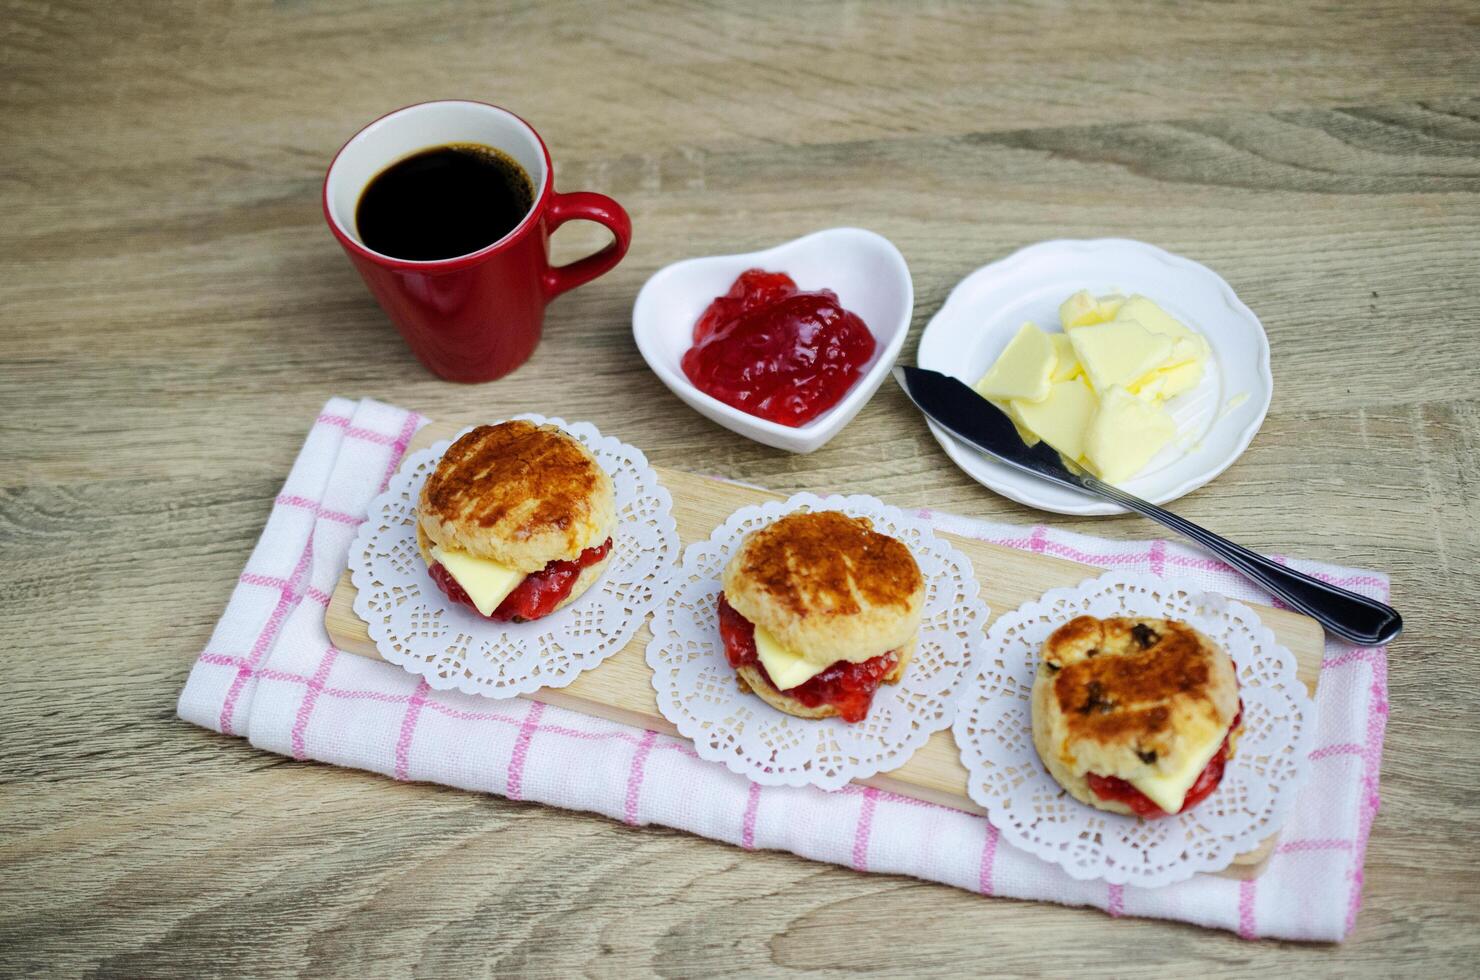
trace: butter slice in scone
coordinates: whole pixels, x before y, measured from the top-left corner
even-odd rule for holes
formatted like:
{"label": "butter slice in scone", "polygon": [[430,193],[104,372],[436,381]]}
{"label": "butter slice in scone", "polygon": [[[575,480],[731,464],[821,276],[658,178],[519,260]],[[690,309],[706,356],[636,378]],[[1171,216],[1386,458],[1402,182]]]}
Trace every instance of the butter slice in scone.
{"label": "butter slice in scone", "polygon": [[819,664],[782,645],[764,628],[756,626],[754,630],[754,639],[758,657],[777,690],[789,690],[802,684],[831,666],[826,663]]}
{"label": "butter slice in scone", "polygon": [[1154,769],[1143,775],[1127,780],[1165,812],[1173,814],[1180,811],[1188,793],[1210,761],[1223,745],[1224,733],[1214,732],[1205,736],[1205,740],[1196,751],[1183,754],[1182,764],[1169,771]]}
{"label": "butter slice in scone", "polygon": [[522,573],[495,562],[457,550],[444,549],[439,545],[433,545],[430,550],[432,556],[463,589],[481,614],[489,617],[526,576]]}

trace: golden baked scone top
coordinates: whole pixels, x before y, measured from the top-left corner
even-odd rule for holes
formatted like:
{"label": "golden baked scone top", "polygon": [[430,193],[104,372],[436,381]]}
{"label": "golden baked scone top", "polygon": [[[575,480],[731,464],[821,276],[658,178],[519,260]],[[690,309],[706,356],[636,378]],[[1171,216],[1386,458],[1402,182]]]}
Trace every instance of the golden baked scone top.
{"label": "golden baked scone top", "polygon": [[811,659],[862,661],[897,648],[914,637],[919,625],[925,593],[923,576],[907,546],[893,537],[874,531],[870,521],[831,511],[788,514],[747,536],[724,571],[723,586],[728,602],[746,619],[770,632],[781,644]]}
{"label": "golden baked scone top", "polygon": [[1112,752],[1121,750],[1148,758],[1176,755],[1180,738],[1214,729],[1225,732],[1237,713],[1238,695],[1236,678],[1228,655],[1190,625],[1169,619],[1099,618],[1081,616],[1059,627],[1046,641],[1042,655],[1043,668],[1052,679],[1052,706],[1060,720],[1059,737],[1077,755],[1099,755],[1098,748]]}
{"label": "golden baked scone top", "polygon": [[537,571],[552,560],[573,559],[585,549],[603,542],[615,526],[615,502],[611,478],[583,445],[554,426],[516,420],[474,428],[454,442],[424,485],[418,503],[418,522],[433,543],[466,551],[525,572]]}

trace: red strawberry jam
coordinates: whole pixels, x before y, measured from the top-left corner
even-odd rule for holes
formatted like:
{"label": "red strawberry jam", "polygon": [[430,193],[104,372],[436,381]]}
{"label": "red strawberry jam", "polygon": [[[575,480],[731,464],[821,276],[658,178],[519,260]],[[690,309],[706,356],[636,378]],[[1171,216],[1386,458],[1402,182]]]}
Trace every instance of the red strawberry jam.
{"label": "red strawberry jam", "polygon": [[[783,692],[809,707],[833,705],[843,720],[850,723],[864,720],[875,692],[884,679],[899,663],[896,653],[891,651],[860,663],[839,661],[804,683]],[[727,658],[731,666],[753,665],[775,686],[773,681],[758,657],[754,637],[755,626],[731,607],[721,593],[719,597],[719,626]]]}
{"label": "red strawberry jam", "polygon": [[802,426],[838,403],[859,378],[875,352],[876,340],[861,319],[840,306],[837,295],[830,290],[802,292],[788,275],[752,269],[741,274],[725,296],[717,297],[694,326],[693,345],[681,359],[685,375],[701,390],[727,404],[755,416],[792,427]]}
{"label": "red strawberry jam", "polygon": [[[1091,773],[1086,776],[1089,787],[1101,799],[1119,801],[1129,806],[1136,815],[1145,819],[1154,819],[1170,815],[1125,779]],[[1227,760],[1230,756],[1229,738],[1238,729],[1242,718],[1243,705],[1240,700],[1239,709],[1219,750],[1208,763],[1188,792],[1178,813],[1185,812],[1211,795],[1221,782]]]}
{"label": "red strawberry jam", "polygon": [[[604,559],[612,547],[612,539],[608,538],[602,544],[585,549],[575,560],[559,560],[550,562],[541,570],[526,576],[487,618],[502,622],[525,622],[546,616],[568,596],[581,570]],[[477,612],[477,608],[465,591],[440,563],[433,562],[428,566],[431,577],[449,598]]]}

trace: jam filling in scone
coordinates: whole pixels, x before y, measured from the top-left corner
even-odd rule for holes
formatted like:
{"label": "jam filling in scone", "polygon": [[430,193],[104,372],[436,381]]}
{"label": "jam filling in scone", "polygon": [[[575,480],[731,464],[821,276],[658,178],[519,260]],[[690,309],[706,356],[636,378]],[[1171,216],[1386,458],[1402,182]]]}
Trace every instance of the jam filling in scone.
{"label": "jam filling in scone", "polygon": [[429,574],[437,585],[451,600],[467,607],[491,620],[503,622],[526,622],[546,616],[566,600],[583,570],[602,562],[610,552],[613,540],[609,537],[598,546],[584,549],[576,560],[552,560],[543,569],[523,577],[490,612],[485,614],[460,583],[441,562],[433,560],[428,565]]}
{"label": "jam filling in scone", "polygon": [[[1129,806],[1135,815],[1149,820],[1171,815],[1132,783],[1118,777],[1089,773],[1087,777],[1089,787],[1100,799],[1119,801]],[[1232,740],[1242,721],[1242,702],[1229,732],[1225,735],[1217,751],[1198,775],[1191,788],[1187,790],[1177,813],[1184,812],[1201,802],[1213,793],[1221,782],[1226,764],[1233,754]]]}
{"label": "jam filling in scone", "polygon": [[[881,683],[896,683],[904,665],[899,651],[890,651],[861,662],[838,661],[798,685],[783,689],[786,695],[812,709],[830,705],[845,722],[858,722],[866,717],[874,695]],[[783,690],[760,658],[757,647],[755,626],[734,610],[720,592],[719,601],[719,625],[727,659],[732,667],[753,666],[774,689]]]}

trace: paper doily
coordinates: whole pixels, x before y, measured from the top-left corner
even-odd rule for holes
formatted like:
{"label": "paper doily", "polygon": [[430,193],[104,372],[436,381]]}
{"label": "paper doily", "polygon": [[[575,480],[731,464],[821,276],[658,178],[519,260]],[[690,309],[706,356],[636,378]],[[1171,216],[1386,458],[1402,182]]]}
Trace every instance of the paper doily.
{"label": "paper doily", "polygon": [[[979,674],[967,686],[953,730],[968,776],[968,791],[1010,845],[1063,868],[1076,879],[1103,879],[1111,883],[1159,886],[1227,867],[1240,854],[1251,850],[1280,829],[1309,773],[1309,752],[1314,730],[1314,704],[1296,673],[1296,659],[1248,607],[1185,583],[1116,571],[1071,588],[1058,589],[1001,616],[991,627]],[[1034,750],[1031,728],[1031,691],[1042,644],[1055,627],[1080,614],[1171,618],[1188,622],[1224,647],[1235,662],[1244,706],[1244,731],[1217,791],[1184,814],[1149,821],[1105,812],[1076,801],[1051,778]]]}
{"label": "paper doily", "polygon": [[672,500],[640,450],[600,433],[590,422],[569,423],[529,413],[512,418],[554,424],[580,441],[610,475],[614,484],[617,520],[611,560],[595,585],[569,606],[539,620],[520,624],[492,622],[453,602],[433,583],[416,546],[415,505],[423,484],[453,440],[445,440],[408,456],[384,492],[373,501],[348,556],[357,595],[353,605],[383,657],[424,678],[431,687],[505,699],[546,687],[562,687],[626,646],[656,601],[679,555],[680,544],[671,510]]}
{"label": "paper doily", "polygon": [[[706,540],[688,546],[664,600],[655,610],[647,656],[661,713],[692,741],[700,757],[718,762],[758,783],[770,785],[813,785],[829,790],[901,765],[935,732],[951,725],[958,694],[973,671],[988,615],[969,559],[918,521],[870,496],[826,497],[803,493],[786,500],[740,508]],[[838,719],[806,720],[778,712],[752,693],[742,691],[725,657],[716,620],[721,573],[744,534],[792,511],[836,510],[871,519],[876,530],[902,540],[911,550],[928,584],[916,651],[899,684],[880,686],[865,720],[850,725]]]}

